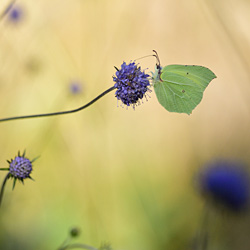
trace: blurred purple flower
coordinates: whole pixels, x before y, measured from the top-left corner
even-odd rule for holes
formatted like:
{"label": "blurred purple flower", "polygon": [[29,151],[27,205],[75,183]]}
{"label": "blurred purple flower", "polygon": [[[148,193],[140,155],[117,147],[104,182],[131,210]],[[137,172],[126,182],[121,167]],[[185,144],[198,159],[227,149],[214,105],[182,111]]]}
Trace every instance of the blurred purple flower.
{"label": "blurred purple flower", "polygon": [[243,209],[247,206],[249,202],[250,189],[250,180],[249,175],[245,168],[240,164],[236,162],[218,161],[208,165],[200,172],[199,179],[199,186],[203,194],[216,203],[221,205],[226,208],[232,211],[238,211]]}
{"label": "blurred purple flower", "polygon": [[10,22],[17,23],[23,18],[23,9],[19,6],[14,5],[14,6],[11,7],[8,14],[8,18]]}
{"label": "blurred purple flower", "polygon": [[82,86],[80,82],[78,81],[72,81],[69,87],[70,88],[70,92],[73,94],[78,94],[82,92]]}

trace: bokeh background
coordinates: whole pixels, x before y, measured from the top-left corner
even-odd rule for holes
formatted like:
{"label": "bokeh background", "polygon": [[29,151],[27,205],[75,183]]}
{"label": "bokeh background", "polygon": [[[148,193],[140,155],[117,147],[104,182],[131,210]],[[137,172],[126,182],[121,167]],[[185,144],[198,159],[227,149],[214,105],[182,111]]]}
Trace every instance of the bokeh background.
{"label": "bokeh background", "polygon": [[[41,156],[35,163],[32,176],[36,181],[26,180],[24,186],[18,182],[13,192],[11,182],[7,183],[0,215],[0,249],[42,250],[47,249],[57,249],[67,236],[69,229],[75,225],[82,229],[78,241],[97,247],[103,242],[110,242],[114,249],[135,250],[196,249],[191,245],[200,228],[205,202],[194,184],[195,175],[206,163],[217,158],[236,159],[249,164],[250,142],[249,126],[250,122],[250,2],[246,0],[135,0],[17,0],[13,7],[18,9],[19,16],[5,15],[0,22],[0,117],[59,111],[79,107],[113,85],[114,67],[143,56],[152,54],[153,49],[157,50],[162,64],[189,64],[202,65],[211,69],[217,76],[206,89],[202,102],[190,115],[170,113],[158,104],[155,94],[151,92],[149,100],[135,110],[118,107],[113,91],[84,111],[65,116],[0,123],[0,167],[8,167],[6,160],[14,158],[18,151],[26,149],[29,159]],[[212,235],[209,239],[210,249],[249,249],[249,214],[233,216],[214,214],[209,225]],[[155,57],[149,57],[138,61],[148,72],[154,71]],[[6,0],[0,3],[1,14],[10,2]],[[72,83],[80,88],[72,92]],[[1,171],[0,182],[4,179],[5,173]]]}

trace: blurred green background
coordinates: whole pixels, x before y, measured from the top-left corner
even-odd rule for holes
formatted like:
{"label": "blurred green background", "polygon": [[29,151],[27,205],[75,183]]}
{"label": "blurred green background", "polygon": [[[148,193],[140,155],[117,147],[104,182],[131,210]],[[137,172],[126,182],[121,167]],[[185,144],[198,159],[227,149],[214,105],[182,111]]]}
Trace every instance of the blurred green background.
{"label": "blurred green background", "polygon": [[[41,156],[34,164],[33,181],[27,180],[24,186],[18,182],[13,192],[11,182],[7,183],[0,215],[0,249],[13,249],[34,250],[57,249],[66,237],[71,226],[78,226],[82,232],[78,241],[98,247],[103,242],[110,242],[114,249],[139,250],[192,249],[192,241],[199,229],[204,203],[194,186],[194,175],[205,163],[216,158],[239,159],[249,164],[250,142],[250,84],[250,2],[246,0],[176,0],[71,0],[20,0],[15,3],[23,12],[19,22],[13,22],[6,16],[0,23],[0,117],[59,111],[79,107],[113,85],[112,78],[115,72],[114,66],[120,67],[123,61],[127,62],[152,53],[153,49],[157,50],[162,64],[192,64],[206,66],[218,76],[208,87],[201,103],[190,116],[168,112],[158,104],[155,94],[151,93],[151,98],[135,110],[118,107],[113,91],[83,112],[64,116],[0,123],[0,167],[9,167],[5,160],[14,158],[18,151],[26,149],[29,159]],[[249,249],[249,215],[226,218],[217,214],[209,227],[217,229],[208,243],[216,249]],[[139,61],[143,68],[154,71],[155,58],[149,57]],[[75,81],[81,83],[82,91],[75,95],[70,92],[70,84]],[[0,2],[0,11],[4,10],[9,3],[5,0]],[[1,183],[6,173],[2,172],[0,178]]]}

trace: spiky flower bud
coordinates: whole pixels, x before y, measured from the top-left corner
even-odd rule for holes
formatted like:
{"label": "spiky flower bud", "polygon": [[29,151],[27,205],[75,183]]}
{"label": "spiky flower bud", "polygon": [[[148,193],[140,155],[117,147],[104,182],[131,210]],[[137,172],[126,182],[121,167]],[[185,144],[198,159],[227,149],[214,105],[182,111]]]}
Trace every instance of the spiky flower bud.
{"label": "spiky flower bud", "polygon": [[149,81],[149,75],[142,71],[140,67],[133,62],[126,64],[124,61],[122,65],[121,64],[121,69],[117,69],[116,74],[116,76],[113,76],[113,80],[115,83],[114,87],[118,88],[117,89],[115,93],[115,95],[117,99],[122,101],[122,103],[128,106],[133,105],[134,108],[139,101],[139,99],[142,99],[147,91],[151,91],[149,89],[150,84]]}
{"label": "spiky flower bud", "polygon": [[17,156],[9,161],[7,160],[8,164],[9,162],[9,167],[7,168],[0,168],[0,170],[3,170],[8,171],[8,172],[3,182],[2,186],[0,190],[0,205],[1,207],[2,197],[3,199],[4,190],[6,183],[8,179],[13,178],[13,190],[17,179],[23,183],[26,178],[32,179],[30,175],[32,171],[32,164],[36,158],[31,161],[27,158],[25,156],[25,150],[24,152],[21,156],[19,151]]}
{"label": "spiky flower bud", "polygon": [[9,162],[9,173],[10,173],[12,177],[22,180],[28,178],[30,178],[30,174],[32,171],[32,165],[31,161],[27,158],[24,157],[24,155],[22,156],[19,155],[14,158],[14,159]]}

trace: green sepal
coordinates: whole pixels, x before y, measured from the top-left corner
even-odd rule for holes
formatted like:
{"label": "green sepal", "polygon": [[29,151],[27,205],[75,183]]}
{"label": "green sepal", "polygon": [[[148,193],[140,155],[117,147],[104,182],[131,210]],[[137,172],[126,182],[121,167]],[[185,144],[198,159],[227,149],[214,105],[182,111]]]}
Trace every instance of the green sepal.
{"label": "green sepal", "polygon": [[0,168],[0,170],[7,171],[5,170],[9,171],[9,168]]}
{"label": "green sepal", "polygon": [[14,177],[12,190],[14,190],[17,178]]}

